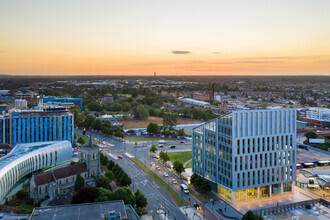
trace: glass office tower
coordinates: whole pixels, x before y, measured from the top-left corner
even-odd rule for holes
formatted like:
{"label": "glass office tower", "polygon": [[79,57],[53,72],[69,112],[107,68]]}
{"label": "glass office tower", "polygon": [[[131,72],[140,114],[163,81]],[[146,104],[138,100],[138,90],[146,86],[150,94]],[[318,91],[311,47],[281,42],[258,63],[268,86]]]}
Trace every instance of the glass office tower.
{"label": "glass office tower", "polygon": [[192,171],[210,181],[220,196],[232,203],[236,201],[248,201],[249,198],[271,197],[272,194],[292,191],[296,175],[296,110],[291,108],[279,108],[275,109],[251,110],[234,110],[230,113],[209,121],[198,127],[194,128],[193,132]]}
{"label": "glass office tower", "polygon": [[50,141],[60,141],[67,140],[73,143],[74,121],[73,114],[64,109],[46,109],[42,110],[37,110],[15,111],[10,113],[6,115],[0,115],[0,143],[10,144],[14,146],[21,143],[43,142]]}

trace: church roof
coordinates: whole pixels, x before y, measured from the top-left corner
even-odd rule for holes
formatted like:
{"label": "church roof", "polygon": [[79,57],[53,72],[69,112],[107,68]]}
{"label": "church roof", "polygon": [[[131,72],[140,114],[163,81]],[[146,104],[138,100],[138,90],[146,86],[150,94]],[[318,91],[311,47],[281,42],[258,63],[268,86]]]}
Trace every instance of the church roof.
{"label": "church roof", "polygon": [[45,173],[39,174],[34,177],[37,187],[38,186],[50,183],[51,182],[55,182],[54,178],[51,172],[47,172]]}
{"label": "church roof", "polygon": [[38,186],[51,183],[51,182],[55,182],[54,176],[57,179],[59,179],[75,175],[79,173],[87,172],[87,168],[85,163],[78,163],[80,164],[76,164],[61,168],[55,170],[40,174],[35,175],[34,180],[35,178],[36,185]]}
{"label": "church roof", "polygon": [[53,171],[54,175],[56,179],[59,179],[67,177],[78,174],[79,173],[87,172],[87,168],[85,163],[78,163],[80,164],[75,164],[67,167],[61,168],[54,170]]}

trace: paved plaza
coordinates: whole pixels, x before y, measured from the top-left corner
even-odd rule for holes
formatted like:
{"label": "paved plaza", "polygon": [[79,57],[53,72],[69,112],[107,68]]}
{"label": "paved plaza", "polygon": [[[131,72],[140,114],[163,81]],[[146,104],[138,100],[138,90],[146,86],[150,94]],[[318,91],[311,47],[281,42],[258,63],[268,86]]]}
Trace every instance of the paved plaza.
{"label": "paved plaza", "polygon": [[275,207],[279,205],[295,203],[305,201],[307,201],[313,199],[309,197],[305,195],[304,195],[296,190],[293,194],[292,192],[287,192],[283,193],[283,197],[280,193],[278,194],[273,194],[272,197],[266,197],[258,199],[256,198],[251,199],[249,197],[248,202],[244,201],[235,202],[233,206],[235,209],[244,214],[245,213],[249,210],[258,210],[268,208]]}

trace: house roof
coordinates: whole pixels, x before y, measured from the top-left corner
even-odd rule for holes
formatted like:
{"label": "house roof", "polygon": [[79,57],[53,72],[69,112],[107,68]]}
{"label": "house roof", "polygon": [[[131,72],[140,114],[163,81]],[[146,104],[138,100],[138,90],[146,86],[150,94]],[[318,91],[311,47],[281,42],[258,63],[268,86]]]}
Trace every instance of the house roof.
{"label": "house roof", "polygon": [[80,164],[75,164],[67,167],[61,168],[54,170],[53,171],[54,175],[56,179],[59,179],[67,177],[78,174],[79,173],[87,172],[87,168],[85,163],[78,163]]}
{"label": "house roof", "polygon": [[55,182],[54,178],[51,172],[48,172],[40,174],[34,176],[37,187],[38,186],[50,183],[51,182]]}

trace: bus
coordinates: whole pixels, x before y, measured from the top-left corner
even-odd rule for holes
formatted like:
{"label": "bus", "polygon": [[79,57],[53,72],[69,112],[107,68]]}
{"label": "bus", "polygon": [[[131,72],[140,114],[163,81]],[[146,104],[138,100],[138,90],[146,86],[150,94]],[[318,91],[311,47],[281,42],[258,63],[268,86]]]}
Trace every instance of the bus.
{"label": "bus", "polygon": [[319,166],[329,166],[330,165],[330,161],[318,161],[317,164]]}
{"label": "bus", "polygon": [[303,164],[304,168],[313,168],[317,165],[314,163],[305,163]]}

